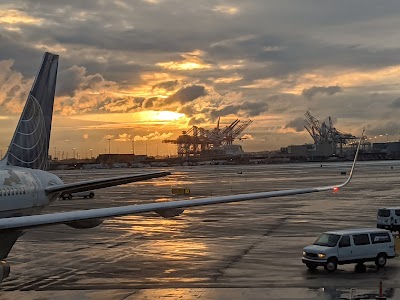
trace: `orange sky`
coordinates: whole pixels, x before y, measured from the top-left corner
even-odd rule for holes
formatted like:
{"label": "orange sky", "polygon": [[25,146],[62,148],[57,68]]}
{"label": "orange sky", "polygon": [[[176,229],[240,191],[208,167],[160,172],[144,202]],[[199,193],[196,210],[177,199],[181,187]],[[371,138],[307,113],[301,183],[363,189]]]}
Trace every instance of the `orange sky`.
{"label": "orange sky", "polygon": [[270,2],[267,6],[257,2],[241,3],[183,3],[173,7],[166,1],[138,1],[66,4],[58,1],[37,6],[20,0],[0,4],[0,34],[2,45],[0,49],[0,150],[5,152],[44,50],[60,54],[60,61],[51,142],[51,149],[59,156],[78,152],[81,157],[107,152],[109,143],[113,152],[131,153],[133,139],[136,154],[152,154],[175,154],[175,145],[162,144],[162,140],[175,138],[193,125],[213,129],[219,116],[224,127],[237,118],[254,120],[244,133],[248,138],[238,142],[248,151],[273,150],[291,144],[300,144],[312,141],[307,132],[303,130],[302,121],[307,110],[322,121],[331,115],[337,129],[357,135],[365,125],[370,136],[387,136],[392,140],[400,139],[400,127],[397,122],[400,105],[400,67],[396,39],[398,33],[392,30],[399,22],[394,3],[384,3],[379,11],[370,2],[356,9],[349,3],[344,5],[319,3],[305,10],[307,0],[301,0],[292,4],[292,10],[277,2]]}

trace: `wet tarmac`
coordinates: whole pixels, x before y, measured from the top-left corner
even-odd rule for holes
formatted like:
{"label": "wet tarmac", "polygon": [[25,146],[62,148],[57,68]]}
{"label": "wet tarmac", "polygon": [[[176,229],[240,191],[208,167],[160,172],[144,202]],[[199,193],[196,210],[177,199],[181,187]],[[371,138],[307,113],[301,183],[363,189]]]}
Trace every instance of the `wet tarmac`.
{"label": "wet tarmac", "polygon": [[[354,265],[341,266],[333,275],[320,268],[313,273],[301,263],[302,248],[314,241],[317,235],[326,230],[376,226],[376,209],[383,206],[400,206],[400,161],[386,162],[360,162],[352,183],[338,193],[326,192],[188,209],[179,217],[164,219],[153,213],[109,219],[97,228],[79,230],[62,225],[30,230],[18,240],[9,256],[11,275],[0,286],[0,299],[251,299],[374,299],[378,292],[379,281],[383,281],[383,289],[389,299],[400,299],[400,258],[390,259],[385,269],[377,270],[373,263],[367,263],[367,273],[354,273]],[[191,197],[200,197],[303,187],[311,187],[339,183],[347,177],[341,173],[350,169],[349,163],[318,163],[236,166],[203,166],[170,168],[173,176],[96,191],[94,199],[61,200],[49,207],[46,212],[65,211],[179,199],[171,194],[171,188],[180,187],[191,189]],[[123,169],[55,172],[66,182],[120,175],[135,172],[157,170],[152,168],[143,170],[135,169]]]}

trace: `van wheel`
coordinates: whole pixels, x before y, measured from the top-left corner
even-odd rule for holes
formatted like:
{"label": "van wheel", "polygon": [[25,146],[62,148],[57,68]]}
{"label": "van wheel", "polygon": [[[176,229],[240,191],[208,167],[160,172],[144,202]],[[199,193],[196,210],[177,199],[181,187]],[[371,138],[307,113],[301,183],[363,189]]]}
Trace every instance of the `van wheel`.
{"label": "van wheel", "polygon": [[90,193],[89,196],[89,198],[93,198],[94,197],[94,193]]}
{"label": "van wheel", "polygon": [[375,263],[378,268],[380,267],[384,267],[387,261],[386,255],[385,253],[382,253],[378,254],[376,258]]}
{"label": "van wheel", "polygon": [[73,199],[72,198],[72,194],[69,194],[68,197],[69,200]]}
{"label": "van wheel", "polygon": [[306,263],[306,267],[307,265],[308,269],[313,270],[317,269],[318,265],[313,263]]}
{"label": "van wheel", "polygon": [[337,268],[337,260],[333,258],[330,258],[324,266],[325,270],[329,272],[334,272]]}

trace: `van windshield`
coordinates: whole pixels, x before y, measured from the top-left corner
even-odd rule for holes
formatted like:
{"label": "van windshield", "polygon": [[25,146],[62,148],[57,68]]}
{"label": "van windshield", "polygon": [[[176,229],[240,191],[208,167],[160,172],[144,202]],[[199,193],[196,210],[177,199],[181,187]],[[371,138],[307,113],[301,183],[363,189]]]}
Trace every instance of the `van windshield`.
{"label": "van windshield", "polygon": [[389,217],[390,215],[390,210],[386,209],[379,209],[378,212],[378,216],[383,217]]}
{"label": "van windshield", "polygon": [[340,237],[340,235],[332,234],[328,234],[324,233],[314,242],[314,245],[316,245],[330,247],[335,247]]}

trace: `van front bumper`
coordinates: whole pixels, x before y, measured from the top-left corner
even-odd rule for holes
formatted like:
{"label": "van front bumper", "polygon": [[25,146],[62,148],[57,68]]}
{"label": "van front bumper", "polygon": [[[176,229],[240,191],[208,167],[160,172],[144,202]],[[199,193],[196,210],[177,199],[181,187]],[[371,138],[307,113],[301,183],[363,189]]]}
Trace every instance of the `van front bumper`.
{"label": "van front bumper", "polygon": [[305,264],[309,263],[310,264],[315,264],[319,266],[323,266],[326,265],[327,261],[326,259],[313,259],[305,257],[302,257],[302,262]]}

